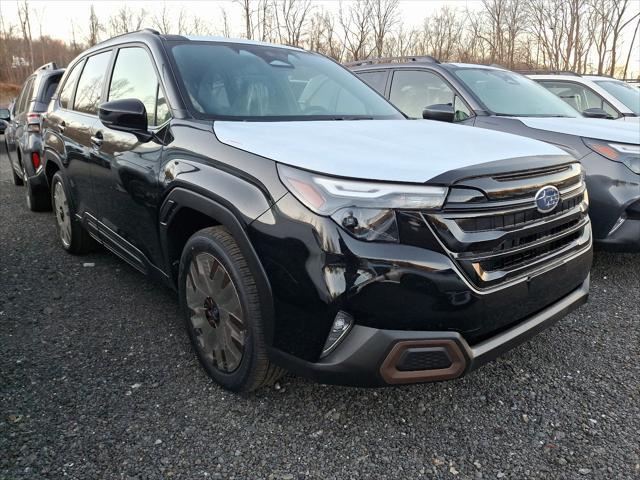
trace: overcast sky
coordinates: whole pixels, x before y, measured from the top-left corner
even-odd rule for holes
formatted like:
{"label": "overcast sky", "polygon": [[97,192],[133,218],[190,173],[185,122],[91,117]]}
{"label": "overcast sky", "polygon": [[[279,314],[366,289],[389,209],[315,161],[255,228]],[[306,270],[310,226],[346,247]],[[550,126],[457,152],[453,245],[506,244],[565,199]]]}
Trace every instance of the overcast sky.
{"label": "overcast sky", "polygon": [[[103,23],[125,4],[131,8],[144,8],[149,14],[144,26],[152,26],[152,16],[161,10],[163,2],[157,1],[130,1],[126,2],[110,0],[90,1],[77,0],[45,1],[32,0],[31,3],[34,14],[32,25],[33,36],[38,37],[38,15],[43,17],[43,34],[68,41],[71,37],[71,21],[73,20],[77,29],[76,34],[80,40],[86,36],[86,24],[89,14],[90,5],[92,4]],[[221,27],[220,6],[227,11],[233,36],[239,36],[243,28],[241,8],[231,0],[216,0],[214,1],[164,1],[171,12],[178,13],[181,7],[191,16],[207,17],[209,24],[216,28]],[[400,15],[406,28],[419,27],[426,16],[446,5],[456,8],[476,10],[481,8],[481,0],[400,0]],[[18,25],[17,2],[9,0],[0,0],[0,10],[6,22]],[[640,71],[640,38],[637,37],[630,68],[634,72]],[[313,0],[316,4],[328,10],[338,12],[339,0]],[[625,33],[622,44],[622,56],[626,56],[633,33],[633,27],[629,26]],[[640,1],[632,1],[631,9],[637,12],[640,8]],[[348,4],[350,0],[344,0],[342,4]]]}

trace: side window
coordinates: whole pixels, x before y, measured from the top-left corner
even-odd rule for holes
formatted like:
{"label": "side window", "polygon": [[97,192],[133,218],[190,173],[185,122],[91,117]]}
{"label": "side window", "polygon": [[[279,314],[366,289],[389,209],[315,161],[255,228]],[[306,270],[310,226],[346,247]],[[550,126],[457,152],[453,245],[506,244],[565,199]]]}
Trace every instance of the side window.
{"label": "side window", "polygon": [[115,100],[129,98],[134,98],[139,100],[145,105],[149,126],[156,126],[165,122],[169,116],[169,110],[149,54],[144,49],[135,47],[120,49],[114,67],[109,89],[108,100]]}
{"label": "side window", "polygon": [[388,75],[388,71],[376,71],[372,72],[361,72],[357,73],[358,77],[360,78],[371,87],[383,95],[385,94],[385,88],[387,80]]}
{"label": "side window", "polygon": [[439,76],[431,72],[412,70],[400,70],[394,72],[390,95],[390,101],[411,118],[422,118],[422,112],[425,107],[438,104],[447,104],[456,107],[455,120],[463,120],[471,116],[471,112],[461,99],[457,97],[449,85]]}
{"label": "side window", "polygon": [[602,109],[613,118],[618,118],[619,114],[612,106],[601,97],[585,86],[573,82],[565,81],[542,81],[541,84],[572,107],[580,112],[590,108],[598,108]]}
{"label": "side window", "polygon": [[71,103],[73,91],[78,77],[82,69],[83,62],[82,61],[75,65],[69,74],[61,91],[59,97],[59,101],[62,108],[71,108]]}
{"label": "side window", "polygon": [[107,67],[112,53],[108,51],[90,57],[86,60],[84,68],[79,79],[74,101],[74,110],[85,113],[92,114],[96,114],[100,100],[102,88]]}
{"label": "side window", "polygon": [[25,112],[30,102],[33,92],[33,84],[34,80],[32,76],[26,81],[19,99],[18,102],[16,112],[17,114],[21,114]]}

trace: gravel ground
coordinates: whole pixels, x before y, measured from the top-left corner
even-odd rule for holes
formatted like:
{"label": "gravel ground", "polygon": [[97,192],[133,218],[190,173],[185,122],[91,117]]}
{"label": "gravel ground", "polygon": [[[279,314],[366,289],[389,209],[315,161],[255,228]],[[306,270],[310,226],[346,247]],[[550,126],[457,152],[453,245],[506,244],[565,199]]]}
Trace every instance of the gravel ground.
{"label": "gravel ground", "polygon": [[52,216],[26,212],[21,187],[12,186],[6,155],[0,161],[0,479],[203,478],[269,479],[328,478],[494,478],[621,479],[640,478],[640,255],[596,254],[590,302],[536,338],[469,376],[453,382],[374,390],[324,386],[289,375],[278,384],[249,396],[232,395],[213,384],[198,365],[180,320],[174,293],[148,280],[106,251],[75,258],[57,247]]}

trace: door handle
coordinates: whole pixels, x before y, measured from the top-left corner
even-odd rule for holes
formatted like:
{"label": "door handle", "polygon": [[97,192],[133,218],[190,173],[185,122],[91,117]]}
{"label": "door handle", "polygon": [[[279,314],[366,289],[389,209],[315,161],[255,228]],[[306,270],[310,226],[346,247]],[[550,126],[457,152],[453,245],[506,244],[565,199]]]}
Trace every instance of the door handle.
{"label": "door handle", "polygon": [[58,128],[60,133],[64,133],[64,132],[66,128],[66,124],[63,120],[59,125]]}

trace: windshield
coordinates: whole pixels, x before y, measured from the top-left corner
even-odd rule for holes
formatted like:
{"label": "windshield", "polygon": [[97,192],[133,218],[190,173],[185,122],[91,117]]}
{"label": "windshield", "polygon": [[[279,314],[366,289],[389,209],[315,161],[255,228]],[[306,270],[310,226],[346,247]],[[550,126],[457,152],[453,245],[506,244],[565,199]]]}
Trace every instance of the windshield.
{"label": "windshield", "polygon": [[574,117],[581,117],[580,113],[543,87],[532,80],[521,75],[506,71],[483,68],[458,68],[452,71],[475,95],[490,111],[497,115],[514,116]]}
{"label": "windshield", "polygon": [[624,82],[615,80],[596,80],[594,81],[626,106],[636,115],[640,115],[640,89],[632,86]]}
{"label": "windshield", "polygon": [[206,118],[237,120],[268,120],[272,121],[337,119],[344,120],[371,119],[400,119],[404,118],[396,109],[362,81],[337,64],[322,56],[302,51],[254,44],[199,42],[195,43],[180,43],[172,46],[171,51],[180,80],[194,111]]}

